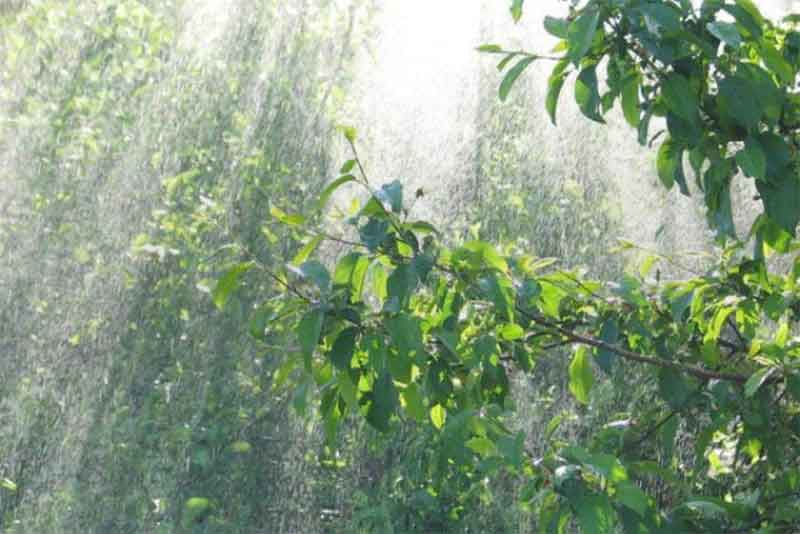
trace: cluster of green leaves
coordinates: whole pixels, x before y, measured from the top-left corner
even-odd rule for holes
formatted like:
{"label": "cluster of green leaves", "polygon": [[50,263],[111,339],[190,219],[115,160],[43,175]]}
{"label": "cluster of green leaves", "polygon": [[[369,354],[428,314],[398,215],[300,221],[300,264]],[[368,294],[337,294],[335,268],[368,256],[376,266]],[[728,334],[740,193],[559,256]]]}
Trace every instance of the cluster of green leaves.
{"label": "cluster of green leaves", "polygon": [[[546,17],[545,29],[560,40],[553,51],[560,56],[545,56],[519,51],[508,51],[497,45],[483,45],[481,51],[505,55],[498,68],[508,69],[500,86],[500,97],[504,99],[519,76],[535,60],[545,58],[557,61],[548,81],[546,106],[554,124],[560,94],[567,79],[576,72],[574,92],[577,105],[586,117],[602,124],[605,115],[619,100],[626,121],[637,130],[640,144],[651,144],[661,137],[657,166],[659,179],[668,190],[676,184],[684,195],[691,193],[683,166],[686,155],[708,209],[709,221],[721,236],[735,237],[730,195],[732,179],[740,172],[753,179],[765,211],[752,227],[755,234],[773,248],[785,251],[800,219],[800,182],[797,177],[798,118],[800,114],[800,97],[794,84],[800,65],[800,32],[795,30],[799,17],[787,16],[780,26],[763,17],[753,0],[705,0],[698,8],[687,0],[649,1],[591,0],[574,4],[566,18]],[[666,129],[651,135],[650,129],[653,116],[665,119]],[[598,82],[600,68],[605,68],[605,85]]]}
{"label": "cluster of green leaves", "polygon": [[[319,233],[318,238],[347,242],[350,249],[330,270],[318,261],[305,259],[280,276],[287,287],[281,308],[296,319],[297,351],[286,363],[303,376],[296,394],[305,401],[311,389],[318,389],[326,433],[331,444],[347,415],[361,416],[379,431],[390,432],[410,423],[431,429],[441,435],[436,450],[441,466],[469,470],[482,478],[506,471],[528,480],[521,500],[538,505],[542,530],[563,532],[573,517],[585,532],[608,532],[618,523],[630,532],[697,532],[790,525],[799,519],[800,468],[792,455],[800,436],[800,346],[789,334],[800,313],[795,293],[800,264],[786,277],[768,273],[762,261],[745,258],[738,246],[727,249],[713,272],[686,281],[663,283],[646,277],[662,257],[650,257],[637,276],[625,275],[618,284],[603,284],[571,271],[551,270],[552,260],[500,254],[490,243],[475,240],[453,248],[445,247],[431,223],[410,219],[403,207],[403,189],[397,181],[372,190],[364,175],[348,174],[361,166],[357,159],[347,162],[331,188],[355,180],[371,192],[349,223],[359,239],[352,241]],[[541,458],[528,454],[524,434],[508,429],[510,375],[534,372],[561,344],[574,346],[568,384],[578,403],[591,405],[595,383],[606,380],[622,388],[630,379],[652,383],[644,397],[578,444],[551,439],[562,419],[556,417],[545,431],[552,446]],[[645,491],[654,477],[669,485],[673,503]],[[695,451],[687,457],[675,447],[679,427]],[[300,223],[283,212],[282,220]]]}

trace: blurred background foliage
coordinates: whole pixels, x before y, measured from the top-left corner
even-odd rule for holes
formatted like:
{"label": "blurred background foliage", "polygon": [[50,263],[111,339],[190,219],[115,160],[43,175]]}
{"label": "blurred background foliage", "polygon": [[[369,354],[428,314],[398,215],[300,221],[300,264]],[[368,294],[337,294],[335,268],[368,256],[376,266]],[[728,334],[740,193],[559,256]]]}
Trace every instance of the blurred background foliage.
{"label": "blurred background foliage", "polygon": [[[294,337],[279,329],[246,319],[255,308],[269,315],[271,299],[282,287],[253,273],[220,311],[212,294],[217,278],[246,252],[267,265],[285,265],[308,243],[308,237],[271,222],[270,209],[284,206],[323,225],[330,223],[312,210],[313,200],[336,172],[344,149],[334,126],[356,113],[358,57],[377,47],[381,7],[372,0],[225,1],[139,0],[8,0],[0,4],[0,478],[0,528],[9,533],[80,532],[114,533],[165,532],[532,532],[536,519],[519,502],[523,486],[514,479],[485,480],[441,466],[432,454],[437,437],[409,425],[389,439],[353,420],[341,430],[335,451],[325,444],[313,397],[299,394],[284,357]],[[561,265],[605,277],[626,267],[606,254],[627,227],[616,181],[600,179],[590,148],[614,143],[605,129],[566,129],[574,139],[571,157],[549,157],[540,83],[533,78],[503,105],[496,100],[497,73],[487,64],[469,82],[475,86],[474,107],[462,120],[473,133],[456,152],[464,165],[444,183],[423,184],[421,209],[434,210],[454,243],[477,236],[506,248],[558,259]],[[640,397],[641,391],[600,390],[589,409],[577,408],[568,392],[565,354],[556,348],[531,377],[513,377],[516,412],[510,426],[524,430],[533,454],[545,447],[541,429],[555,416],[564,414],[559,436],[578,437],[584,428],[603,423]],[[337,198],[337,209],[346,210],[347,198]]]}

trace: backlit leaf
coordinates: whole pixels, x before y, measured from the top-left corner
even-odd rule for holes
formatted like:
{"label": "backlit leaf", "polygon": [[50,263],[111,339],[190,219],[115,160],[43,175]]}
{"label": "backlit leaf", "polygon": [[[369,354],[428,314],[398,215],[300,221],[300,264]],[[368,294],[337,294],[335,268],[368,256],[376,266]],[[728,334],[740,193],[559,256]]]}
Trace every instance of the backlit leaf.
{"label": "backlit leaf", "polygon": [[430,410],[430,418],[432,423],[437,429],[441,430],[445,423],[447,417],[447,413],[445,408],[439,404],[435,404]]}
{"label": "backlit leaf", "polygon": [[237,265],[230,269],[220,278],[212,292],[212,298],[216,306],[222,311],[228,301],[230,296],[239,286],[240,276],[250,270],[255,264],[251,262],[245,262]]}
{"label": "backlit leaf", "polygon": [[593,385],[594,379],[592,370],[586,347],[582,345],[577,348],[569,368],[569,389],[578,401],[584,404],[588,404],[589,400],[589,393]]}

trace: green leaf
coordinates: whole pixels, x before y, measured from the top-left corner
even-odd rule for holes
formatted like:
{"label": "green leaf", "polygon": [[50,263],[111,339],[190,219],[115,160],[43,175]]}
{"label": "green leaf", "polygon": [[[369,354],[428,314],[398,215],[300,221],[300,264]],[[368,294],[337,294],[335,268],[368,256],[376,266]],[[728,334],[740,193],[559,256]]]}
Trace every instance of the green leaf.
{"label": "green leaf", "polygon": [[745,148],[736,153],[735,159],[744,174],[748,176],[762,180],[766,178],[767,164],[766,155],[757,137],[750,135],[745,142]]}
{"label": "green leaf", "polygon": [[254,262],[244,262],[237,265],[230,269],[220,278],[212,292],[212,298],[214,303],[218,309],[223,310],[230,296],[239,286],[239,281],[240,277],[254,266]]}
{"label": "green leaf", "polygon": [[484,437],[474,437],[465,442],[465,446],[481,456],[490,456],[496,452],[496,447],[492,441]]}
{"label": "green leaf", "polygon": [[763,33],[762,28],[765,24],[763,17],[753,3],[748,0],[736,0],[737,5],[733,6],[729,5],[723,5],[722,8],[733,16],[747,34],[755,40],[760,39]]}
{"label": "green leaf", "polygon": [[298,214],[288,214],[276,206],[272,206],[270,209],[270,214],[282,223],[291,226],[295,226],[303,224],[305,222],[305,218]]}
{"label": "green leaf", "polygon": [[405,411],[418,422],[424,421],[427,415],[422,396],[417,385],[411,382],[402,392],[401,395],[403,400]]}
{"label": "green leaf", "polygon": [[641,81],[641,77],[637,74],[628,77],[624,83],[622,90],[621,99],[622,107],[624,116],[629,125],[635,128],[638,128],[640,120],[639,97],[639,93]]}
{"label": "green leaf", "polygon": [[597,30],[600,18],[600,11],[596,8],[588,8],[570,24],[568,31],[568,40],[569,46],[567,55],[577,67],[590,48]]}
{"label": "green leaf", "polygon": [[397,298],[398,303],[402,309],[407,305],[418,283],[418,279],[416,271],[411,264],[404,263],[397,266],[388,279],[387,284],[387,296],[390,298]]}
{"label": "green leaf", "polygon": [[742,77],[734,75],[726,77],[718,83],[718,107],[724,120],[732,120],[747,129],[752,131],[756,130],[762,115],[758,94],[751,83]]}
{"label": "green leaf", "polygon": [[519,22],[522,16],[523,12],[523,8],[524,0],[512,0],[510,11],[513,19],[515,23]]}
{"label": "green leaf", "polygon": [[682,75],[677,73],[670,73],[662,83],[661,90],[661,95],[665,105],[679,117],[689,122],[696,122],[698,115],[698,111],[699,101],[697,95],[692,90],[688,79]]}
{"label": "green leaf", "polygon": [[324,188],[319,197],[318,204],[319,210],[323,209],[331,196],[338,188],[345,184],[356,180],[355,176],[347,174],[338,178]]}
{"label": "green leaf", "polygon": [[335,128],[337,128],[351,144],[355,143],[357,136],[357,132],[355,128],[351,126],[343,125],[339,125]]}
{"label": "green leaf", "polygon": [[549,441],[552,436],[561,425],[564,421],[565,413],[561,413],[561,414],[554,416],[548,423],[545,429],[544,436],[544,441]]}
{"label": "green leaf", "polygon": [[672,409],[681,409],[689,399],[694,391],[682,374],[674,369],[663,368],[659,370],[659,391],[661,395],[667,402]]}
{"label": "green leaf", "polygon": [[606,123],[599,112],[601,101],[598,88],[598,83],[595,66],[591,66],[582,70],[578,76],[575,86],[575,99],[581,111],[587,118],[600,123]]}
{"label": "green leaf", "polygon": [[516,81],[522,73],[537,57],[529,56],[522,59],[513,66],[506,74],[499,87],[499,97],[502,102],[506,100],[511,89]]}
{"label": "green leaf", "polygon": [[547,15],[544,19],[544,27],[547,32],[556,37],[563,39],[568,39],[569,35],[569,22],[564,19],[551,17]]}
{"label": "green leaf", "polygon": [[[619,326],[616,320],[612,318],[605,321],[602,326],[599,337],[604,342],[611,345],[616,345],[619,337]],[[617,356],[614,352],[604,348],[598,348],[596,354],[596,360],[600,368],[607,374],[611,375],[613,370],[613,365]]]}
{"label": "green leaf", "polygon": [[767,367],[756,372],[746,381],[744,389],[745,389],[745,394],[748,398],[752,397],[777,369],[773,367]]}
{"label": "green leaf", "polygon": [[387,184],[383,185],[380,190],[376,192],[376,195],[380,201],[389,206],[392,212],[398,213],[401,211],[403,204],[403,188],[399,180],[395,180]]}
{"label": "green leaf", "polygon": [[723,306],[716,311],[712,321],[710,323],[704,337],[704,341],[709,342],[714,342],[718,340],[725,325],[725,323],[728,318],[735,310],[735,306]]}
{"label": "green leaf", "polygon": [[679,11],[669,5],[658,3],[641,5],[640,9],[644,17],[646,25],[649,31],[659,37],[677,33],[682,30],[682,24]]}
{"label": "green leaf", "polygon": [[766,160],[766,176],[768,180],[776,183],[783,179],[784,175],[791,172],[790,167],[792,158],[791,154],[791,150],[786,142],[781,136],[770,133],[765,133],[757,136],[758,141],[765,154]]}
{"label": "green leaf", "polygon": [[727,515],[727,511],[720,505],[710,500],[702,499],[696,499],[696,500],[683,503],[681,507],[692,511],[699,514],[701,516],[707,518],[713,518]]}
{"label": "green leaf", "polygon": [[495,44],[485,44],[477,47],[476,50],[480,52],[489,53],[501,53],[505,50],[499,45]]}
{"label": "green leaf", "polygon": [[785,175],[777,184],[756,180],[756,186],[760,195],[767,216],[794,237],[797,225],[800,220],[800,182],[795,173]]}
{"label": "green leaf", "polygon": [[386,327],[390,336],[394,350],[390,355],[389,364],[394,379],[407,385],[411,380],[412,366],[415,358],[423,352],[422,336],[418,319],[407,314],[402,313],[387,320]]}
{"label": "green leaf", "polygon": [[514,58],[520,55],[520,52],[511,52],[506,54],[506,56],[499,62],[496,67],[499,72],[502,72]]}
{"label": "green leaf", "polygon": [[375,382],[371,394],[372,400],[367,413],[367,422],[375,428],[382,432],[388,432],[390,419],[396,408],[398,400],[397,392],[391,376],[388,372],[383,372]]}
{"label": "green leaf", "polygon": [[256,339],[264,341],[265,337],[265,331],[269,322],[273,317],[273,311],[270,307],[262,306],[251,317],[249,324],[249,330],[251,335]]}
{"label": "green leaf", "polygon": [[322,236],[316,236],[303,246],[298,252],[292,260],[292,264],[297,265],[304,263],[315,250],[324,239]]}
{"label": "green leaf", "polygon": [[358,329],[354,327],[350,327],[341,331],[337,337],[329,353],[329,357],[333,365],[338,369],[344,371],[350,369],[353,355],[356,344]]}
{"label": "green leaf", "polygon": [[438,429],[441,430],[445,423],[447,417],[447,413],[445,408],[439,404],[432,406],[429,413],[432,424]]}
{"label": "green leaf", "polygon": [[794,71],[792,67],[776,49],[771,45],[762,41],[760,48],[761,57],[766,67],[776,74],[782,83],[792,85],[794,77]]}
{"label": "green leaf", "polygon": [[207,515],[211,510],[211,503],[208,498],[198,497],[192,497],[187,500],[184,505],[184,520],[190,523],[201,519]]}
{"label": "green leaf", "polygon": [[586,347],[582,345],[577,348],[569,368],[569,389],[578,401],[583,404],[588,404],[589,400],[589,393],[593,384],[594,378]]}
{"label": "green leaf", "polygon": [[352,252],[340,258],[334,271],[334,276],[333,280],[336,285],[340,285],[349,286],[352,282],[353,274],[357,265],[361,260],[363,258],[369,261],[366,257],[361,254],[356,252]]}
{"label": "green leaf", "polygon": [[350,159],[345,162],[340,169],[340,174],[345,175],[350,173],[356,165],[357,163],[358,162],[354,159]]}
{"label": "green leaf", "polygon": [[498,328],[498,334],[500,338],[506,341],[512,341],[520,339],[524,337],[525,333],[524,329],[520,326],[516,324],[512,323],[507,323]]}
{"label": "green leaf", "polygon": [[735,24],[721,21],[715,21],[713,22],[709,22],[706,26],[710,33],[729,46],[733,48],[739,48],[742,43],[742,38]]}
{"label": "green leaf", "polygon": [[566,77],[565,71],[569,64],[569,59],[563,59],[556,64],[548,79],[548,87],[546,97],[546,109],[553,125],[556,125],[556,113],[559,97],[565,81]]}
{"label": "green leaf", "polygon": [[582,534],[607,534],[615,531],[614,511],[608,499],[605,495],[584,495],[575,500],[575,507]]}
{"label": "green leaf", "polygon": [[657,163],[658,177],[666,189],[671,189],[677,180],[682,194],[689,196],[689,192],[687,186],[683,169],[683,157],[684,147],[676,142],[671,138],[667,138],[662,144],[658,152]]}
{"label": "green leaf", "polygon": [[296,329],[296,333],[300,344],[307,370],[311,370],[311,362],[314,351],[318,344],[323,324],[324,314],[321,309],[315,308],[305,314],[299,322]]}
{"label": "green leaf", "polygon": [[622,481],[617,484],[615,496],[616,500],[636,512],[640,517],[644,517],[648,510],[649,506],[649,502],[646,494],[638,487],[633,483],[629,481]]}
{"label": "green leaf", "polygon": [[326,267],[316,260],[311,260],[303,263],[294,271],[304,278],[311,280],[322,292],[326,292],[330,290],[330,285],[331,281],[330,276]]}
{"label": "green leaf", "polygon": [[0,478],[0,487],[12,492],[16,492],[17,490],[17,485],[11,480],[7,478]]}

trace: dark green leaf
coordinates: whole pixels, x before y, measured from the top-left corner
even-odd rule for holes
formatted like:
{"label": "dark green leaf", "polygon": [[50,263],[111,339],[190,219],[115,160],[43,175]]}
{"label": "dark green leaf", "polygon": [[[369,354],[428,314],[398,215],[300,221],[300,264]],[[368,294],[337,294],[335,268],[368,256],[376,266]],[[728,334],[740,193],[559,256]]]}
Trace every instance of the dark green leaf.
{"label": "dark green leaf", "polygon": [[568,56],[577,67],[590,48],[600,20],[600,11],[596,8],[588,8],[569,25],[568,34],[568,44],[569,42]]}
{"label": "dark green leaf", "polygon": [[418,283],[417,275],[413,266],[405,263],[397,266],[388,279],[387,284],[387,294],[389,298],[396,297],[401,307],[405,307],[408,303],[411,295],[415,289]]}
{"label": "dark green leaf", "polygon": [[760,48],[761,56],[767,68],[776,74],[781,81],[786,84],[792,84],[795,74],[793,68],[773,46],[763,41]]}
{"label": "dark green leaf", "polygon": [[303,263],[296,271],[303,277],[310,280],[323,292],[329,291],[331,279],[326,267],[316,260],[311,260]]}
{"label": "dark green leaf", "polygon": [[761,38],[765,21],[758,10],[753,3],[747,0],[737,0],[737,5],[724,5],[722,8],[734,17],[736,21],[740,24],[743,30],[752,38],[757,40]]}
{"label": "dark green leaf", "polygon": [[638,128],[640,120],[639,98],[639,94],[641,79],[638,74],[628,77],[624,83],[621,96],[622,109],[625,119],[631,127]]}
{"label": "dark green leaf", "polygon": [[390,183],[383,185],[379,191],[376,194],[379,200],[390,207],[391,211],[398,213],[401,211],[403,204],[403,189],[402,184],[397,180],[395,180]]}
{"label": "dark green leaf", "polygon": [[653,106],[649,106],[645,111],[639,123],[637,131],[638,137],[638,141],[641,146],[647,145],[648,141],[649,124],[653,114]]}
{"label": "dark green leaf", "polygon": [[737,153],[735,157],[737,163],[744,174],[748,176],[762,180],[766,178],[767,164],[766,155],[757,137],[750,135],[745,142],[745,148]]}
{"label": "dark green leaf", "polygon": [[679,11],[670,5],[660,3],[644,4],[639,8],[643,14],[648,31],[659,37],[679,32],[682,28],[682,24]]}
{"label": "dark green leaf", "polygon": [[658,176],[662,183],[667,189],[671,189],[674,183],[678,182],[682,194],[688,196],[689,192],[687,186],[683,169],[683,156],[684,148],[675,142],[671,138],[667,138],[659,149],[657,161]]}
{"label": "dark green leaf", "polygon": [[759,97],[752,84],[739,76],[728,76],[719,82],[718,102],[720,111],[724,119],[732,121],[750,130],[755,130],[761,118],[761,108]]}
{"label": "dark green leaf", "polygon": [[605,123],[599,111],[601,102],[598,87],[598,83],[595,65],[582,70],[578,76],[575,86],[575,98],[578,105],[583,114],[588,118],[594,121],[601,123]]}
{"label": "dark green leaf", "polygon": [[800,182],[794,173],[784,175],[777,183],[756,180],[756,186],[760,194],[765,211],[768,217],[782,228],[794,236],[800,216]]}
{"label": "dark green leaf", "polygon": [[576,501],[575,507],[582,534],[607,534],[614,531],[615,523],[615,513],[606,495],[586,495],[579,497]]}
{"label": "dark green leaf", "polygon": [[383,372],[375,382],[371,394],[371,403],[368,410],[366,419],[370,425],[382,432],[388,432],[389,428],[390,419],[396,408],[398,400],[397,392],[391,376],[388,372]]}
{"label": "dark green leaf", "polygon": [[646,494],[632,482],[628,481],[623,481],[617,484],[616,489],[615,498],[624,505],[636,512],[640,517],[644,517],[649,507],[649,502]]}
{"label": "dark green leaf", "polygon": [[715,21],[707,24],[706,26],[710,33],[732,48],[739,48],[742,43],[742,39],[737,29],[736,24],[720,21]]}
{"label": "dark green leaf", "polygon": [[346,370],[350,369],[353,353],[355,348],[358,329],[354,327],[350,327],[340,332],[335,341],[330,351],[329,356],[330,360],[337,369]]}
{"label": "dark green leaf", "polygon": [[304,358],[307,370],[311,370],[311,362],[314,351],[319,341],[323,323],[324,315],[322,310],[315,308],[305,314],[298,324],[296,332]]}
{"label": "dark green leaf", "polygon": [[[612,318],[605,321],[601,328],[600,335],[600,339],[606,343],[612,345],[616,345],[619,337],[619,326],[616,320]],[[613,365],[616,358],[616,353],[604,348],[598,348],[596,351],[596,360],[600,368],[607,374],[611,375],[613,370]]]}
{"label": "dark green leaf", "polygon": [[514,65],[506,74],[499,87],[499,97],[502,102],[506,100],[511,89],[518,78],[522,73],[536,58],[532,56],[526,56]]}
{"label": "dark green leaf", "polygon": [[388,221],[376,218],[370,218],[366,224],[359,228],[360,239],[371,252],[375,252],[387,237],[387,233],[390,227],[390,223]]}
{"label": "dark green leaf", "polygon": [[551,120],[552,124],[556,125],[556,113],[559,97],[566,78],[566,74],[565,70],[570,63],[566,58],[557,63],[548,79],[548,86],[546,98],[546,109]]}
{"label": "dark green leaf", "polygon": [[698,115],[698,97],[692,90],[688,79],[682,75],[677,73],[670,73],[662,83],[662,90],[661,95],[667,108],[683,119],[689,122],[696,122]]}
{"label": "dark green leaf", "polygon": [[544,20],[544,27],[547,32],[556,37],[563,39],[568,39],[569,35],[569,23],[566,19],[555,18],[547,15]]}
{"label": "dark green leaf", "polygon": [[659,372],[659,390],[662,397],[669,405],[673,409],[681,409],[691,396],[693,391],[687,380],[680,372],[673,369],[663,368]]}

